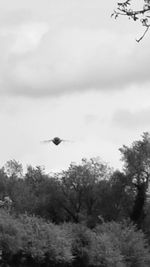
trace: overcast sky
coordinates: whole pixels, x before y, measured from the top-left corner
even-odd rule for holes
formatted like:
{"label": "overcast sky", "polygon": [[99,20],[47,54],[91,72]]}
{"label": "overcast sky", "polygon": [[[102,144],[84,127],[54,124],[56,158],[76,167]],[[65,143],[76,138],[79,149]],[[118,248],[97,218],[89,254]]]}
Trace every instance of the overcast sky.
{"label": "overcast sky", "polygon": [[[138,140],[143,132],[150,130],[150,77],[149,73],[150,67],[150,32],[142,42],[138,43],[134,40],[143,33],[141,26],[122,17],[116,21],[109,17],[116,6],[116,0],[103,1],[99,0],[7,0],[0,0],[0,137],[0,168],[7,160],[14,159],[26,166],[28,164],[45,166],[46,171],[59,171],[68,167],[71,162],[79,162],[84,157],[89,158],[98,156],[115,168],[121,167],[120,154],[118,150],[123,144],[130,145],[134,140]],[[52,139],[55,135],[62,138],[72,140],[72,143],[62,143],[58,147],[53,144],[41,144],[41,140]]]}

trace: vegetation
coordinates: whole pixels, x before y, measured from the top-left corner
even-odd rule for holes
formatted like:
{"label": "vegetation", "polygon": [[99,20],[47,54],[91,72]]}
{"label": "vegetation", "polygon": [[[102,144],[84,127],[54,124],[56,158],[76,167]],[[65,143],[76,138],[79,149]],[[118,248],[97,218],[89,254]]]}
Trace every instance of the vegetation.
{"label": "vegetation", "polygon": [[[21,164],[15,160],[8,161],[0,170],[0,197],[1,201],[0,216],[0,248],[1,266],[44,266],[71,266],[86,266],[92,267],[96,266],[105,267],[109,266],[116,267],[146,267],[150,266],[150,208],[149,197],[148,193],[150,176],[150,133],[143,133],[141,140],[135,141],[129,146],[123,146],[120,150],[124,164],[122,171],[112,169],[107,164],[96,158],[82,160],[80,164],[70,164],[69,168],[65,171],[51,175],[45,173],[44,169],[39,166],[36,167],[28,166],[25,175]],[[9,197],[12,201],[10,208],[9,206]]]}
{"label": "vegetation", "polygon": [[133,224],[125,221],[121,223],[113,222],[109,222],[98,225],[95,229],[90,229],[86,226],[82,224],[66,223],[59,225],[49,222],[35,216],[30,216],[26,214],[15,217],[1,210],[0,215],[1,216],[0,223],[0,245],[2,252],[2,257],[1,262],[4,264],[10,264],[10,266],[81,266],[115,266],[135,266],[148,267],[150,263],[150,254],[148,244],[142,231],[137,230]]}
{"label": "vegetation", "polygon": [[140,21],[140,22],[145,29],[144,32],[141,37],[136,40],[138,42],[140,42],[144,37],[148,31],[150,27],[150,23],[149,21],[150,17],[149,12],[150,14],[150,0],[143,0],[143,4],[140,8],[136,8],[132,2],[134,1],[130,0],[125,0],[127,1],[119,2],[117,3],[117,7],[112,14],[115,18],[115,19],[119,17],[120,16],[125,16],[134,21]]}

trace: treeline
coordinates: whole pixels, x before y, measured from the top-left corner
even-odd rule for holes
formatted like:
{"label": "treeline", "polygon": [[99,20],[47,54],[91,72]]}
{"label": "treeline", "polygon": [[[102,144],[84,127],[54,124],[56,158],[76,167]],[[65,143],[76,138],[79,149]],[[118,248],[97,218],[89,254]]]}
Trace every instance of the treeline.
{"label": "treeline", "polygon": [[2,254],[2,263],[15,262],[16,266],[21,260],[26,263],[39,264],[45,266],[104,266],[124,267],[129,266],[150,266],[150,260],[149,248],[145,240],[150,244],[150,208],[148,191],[150,174],[150,137],[149,133],[144,133],[141,139],[132,143],[131,147],[123,146],[120,150],[124,166],[122,171],[112,169],[105,163],[99,160],[93,158],[89,160],[83,158],[81,164],[71,164],[67,170],[50,175],[45,173],[44,169],[39,166],[36,167],[28,166],[25,174],[23,174],[22,165],[18,162],[14,160],[8,161],[0,170],[0,199],[2,200],[8,195],[12,201],[11,211],[1,209],[0,218],[0,243]]}
{"label": "treeline", "polygon": [[[45,174],[44,170],[40,167],[33,168],[32,166],[29,166],[25,175],[24,176],[17,170],[21,169],[21,165],[15,161],[9,161],[6,165],[10,167],[11,165],[11,176],[6,173],[4,167],[0,171],[0,194],[2,201],[7,194],[12,199],[12,211],[17,214],[26,213],[44,218],[58,224],[63,222],[84,223],[90,228],[95,227],[96,224],[102,220],[106,221],[119,220],[123,218],[129,218],[133,212],[133,206],[135,202],[135,186],[130,185],[124,173],[117,171],[113,172],[106,164],[93,159],[89,160],[83,159],[81,165],[71,164],[67,170],[52,176]],[[19,172],[22,175],[19,178]]]}

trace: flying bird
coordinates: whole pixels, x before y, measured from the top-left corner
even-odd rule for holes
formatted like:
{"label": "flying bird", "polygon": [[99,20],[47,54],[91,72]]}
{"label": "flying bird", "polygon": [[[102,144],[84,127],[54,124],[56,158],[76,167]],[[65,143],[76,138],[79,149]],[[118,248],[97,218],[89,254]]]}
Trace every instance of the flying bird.
{"label": "flying bird", "polygon": [[54,137],[53,139],[42,141],[45,143],[53,142],[55,145],[58,145],[62,142],[67,142],[70,140],[65,140],[58,137]]}

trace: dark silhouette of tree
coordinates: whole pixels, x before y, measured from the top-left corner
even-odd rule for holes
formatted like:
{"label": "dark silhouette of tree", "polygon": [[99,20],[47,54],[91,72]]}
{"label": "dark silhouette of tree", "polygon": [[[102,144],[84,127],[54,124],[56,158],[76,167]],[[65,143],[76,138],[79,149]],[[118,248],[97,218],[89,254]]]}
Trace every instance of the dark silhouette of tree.
{"label": "dark silhouette of tree", "polygon": [[131,214],[131,218],[140,228],[141,226],[145,215],[144,210],[144,208],[146,200],[146,194],[148,189],[150,176],[150,134],[145,132],[142,136],[142,140],[136,141],[131,145],[131,147],[124,146],[119,150],[122,154],[122,159],[124,162],[124,171],[129,183],[135,190],[135,199],[133,209]]}

